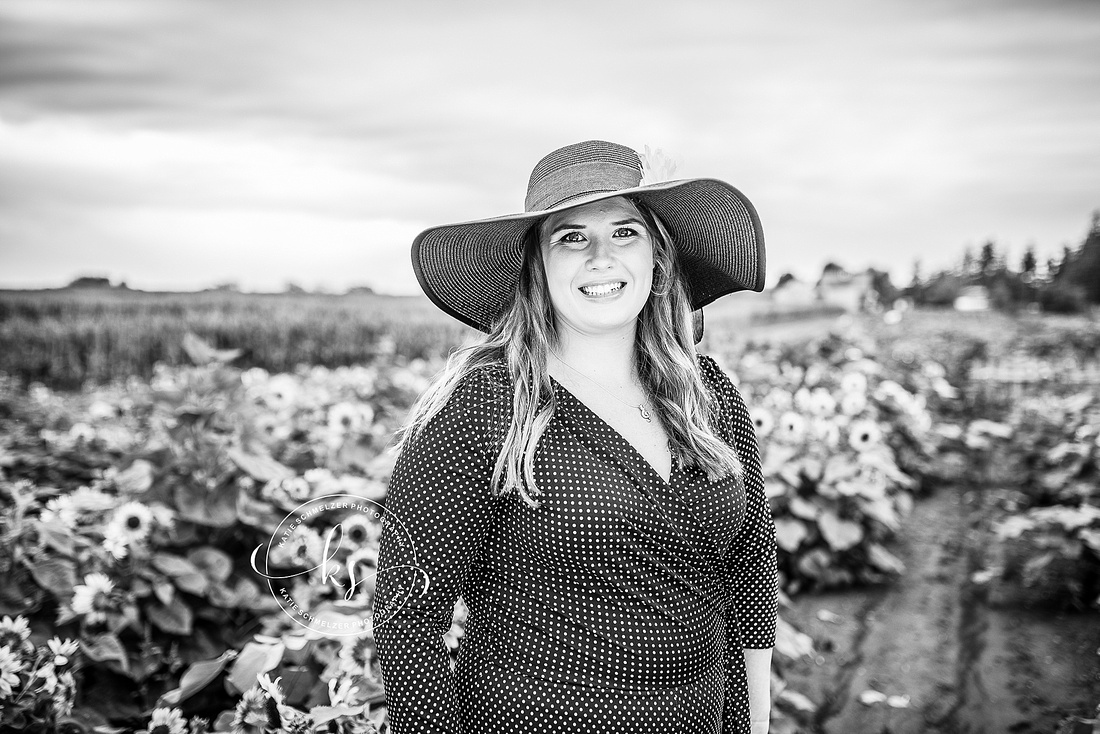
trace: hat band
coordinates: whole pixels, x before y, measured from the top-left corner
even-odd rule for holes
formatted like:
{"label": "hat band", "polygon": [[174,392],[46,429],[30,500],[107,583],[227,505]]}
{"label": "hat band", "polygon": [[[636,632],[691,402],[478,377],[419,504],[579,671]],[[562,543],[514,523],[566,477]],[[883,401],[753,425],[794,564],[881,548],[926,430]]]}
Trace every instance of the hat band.
{"label": "hat band", "polygon": [[637,168],[612,163],[605,161],[590,161],[571,165],[548,174],[537,183],[529,192],[525,203],[525,212],[548,210],[570,200],[592,194],[609,192],[637,187],[641,179],[641,171]]}

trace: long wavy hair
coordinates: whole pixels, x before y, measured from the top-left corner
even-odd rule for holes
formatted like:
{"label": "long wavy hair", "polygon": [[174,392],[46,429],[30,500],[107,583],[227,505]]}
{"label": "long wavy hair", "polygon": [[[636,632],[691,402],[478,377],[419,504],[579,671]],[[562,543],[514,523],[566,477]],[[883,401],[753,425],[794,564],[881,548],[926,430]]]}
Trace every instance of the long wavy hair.
{"label": "long wavy hair", "polygon": [[[479,369],[504,363],[513,388],[511,419],[494,466],[492,484],[496,493],[518,493],[530,506],[537,506],[540,493],[533,474],[537,446],[557,408],[557,399],[547,369],[547,356],[559,339],[541,255],[538,221],[526,234],[522,267],[515,294],[504,313],[480,342],[456,349],[433,384],[414,405],[400,433],[399,449],[403,447],[443,409],[464,377]],[[696,356],[690,301],[674,247],[665,227],[643,203],[624,196],[639,210],[653,243],[654,270],[652,292],[638,316],[633,354],[634,364],[641,385],[666,430],[674,454],[684,465],[693,465],[704,471],[710,482],[732,474],[740,484],[743,466],[735,449],[717,434],[719,400],[704,384]]]}

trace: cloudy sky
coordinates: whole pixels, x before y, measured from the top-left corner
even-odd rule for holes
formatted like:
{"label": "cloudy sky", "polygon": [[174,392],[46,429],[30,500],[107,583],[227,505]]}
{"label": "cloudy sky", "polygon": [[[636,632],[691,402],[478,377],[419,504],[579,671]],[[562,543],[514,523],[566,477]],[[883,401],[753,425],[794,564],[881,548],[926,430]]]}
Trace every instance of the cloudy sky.
{"label": "cloudy sky", "polygon": [[279,290],[289,282],[337,290],[362,283],[393,294],[418,292],[407,254],[412,236],[428,225],[520,211],[529,170],[544,153],[589,137],[660,148],[681,162],[677,175],[722,177],[748,194],[762,215],[769,252],[769,282],[788,270],[810,280],[831,259],[853,270],[874,265],[906,282],[918,257],[926,270],[949,266],[969,247],[993,238],[1017,258],[1030,243],[1044,256],[1080,243],[1100,202],[1100,3],[1095,0],[557,0],[550,2],[191,0],[0,0],[0,287],[56,287],[79,275],[103,275],[138,288],[188,290],[232,281],[249,290]]}

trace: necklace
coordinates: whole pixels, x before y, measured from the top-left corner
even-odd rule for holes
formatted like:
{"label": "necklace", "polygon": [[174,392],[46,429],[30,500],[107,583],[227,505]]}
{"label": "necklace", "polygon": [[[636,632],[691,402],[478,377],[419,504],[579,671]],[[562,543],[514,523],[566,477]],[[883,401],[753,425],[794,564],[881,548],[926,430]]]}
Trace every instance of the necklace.
{"label": "necklace", "polygon": [[555,352],[552,353],[560,362],[574,373],[595,385],[617,401],[629,407],[636,409],[644,420],[648,423],[652,423],[652,418],[645,406],[644,402],[633,404],[623,400],[605,387],[600,383],[576,369]]}

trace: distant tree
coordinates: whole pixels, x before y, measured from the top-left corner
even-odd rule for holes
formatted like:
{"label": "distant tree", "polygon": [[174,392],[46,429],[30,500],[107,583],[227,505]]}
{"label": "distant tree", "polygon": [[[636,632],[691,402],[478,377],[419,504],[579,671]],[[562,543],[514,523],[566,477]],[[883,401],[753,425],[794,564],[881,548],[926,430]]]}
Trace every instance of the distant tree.
{"label": "distant tree", "polygon": [[1020,269],[1021,274],[1034,277],[1037,267],[1037,260],[1034,245],[1029,244],[1025,251],[1021,260]]}
{"label": "distant tree", "polygon": [[782,287],[788,283],[788,282],[798,280],[793,274],[789,272],[784,272],[780,277],[776,285],[777,288]]}
{"label": "distant tree", "polygon": [[822,275],[817,283],[818,287],[827,281],[832,281],[843,280],[847,278],[848,274],[845,268],[834,262],[829,262],[823,267]]}
{"label": "distant tree", "polygon": [[983,279],[987,279],[995,269],[997,258],[996,247],[994,242],[991,240],[983,244],[980,252],[978,264],[978,270],[980,275]]}
{"label": "distant tree", "polygon": [[288,282],[284,289],[284,293],[289,294],[304,294],[308,292],[305,288],[297,284],[292,282]]}
{"label": "distant tree", "polygon": [[974,257],[971,248],[967,247],[964,251],[962,259],[960,275],[964,278],[971,278],[974,274]]}
{"label": "distant tree", "polygon": [[1060,279],[1081,289],[1089,303],[1100,304],[1100,212],[1094,212],[1090,230],[1080,248],[1075,252],[1066,255],[1067,261],[1063,263],[1060,273]]}
{"label": "distant tree", "polygon": [[872,268],[867,271],[871,276],[871,285],[877,296],[878,302],[888,307],[891,304],[901,295],[901,291],[893,285],[890,277],[888,273],[884,271],[880,271]]}
{"label": "distant tree", "polygon": [[109,278],[105,277],[91,276],[80,276],[75,279],[66,286],[68,288],[110,288],[111,284]]}

